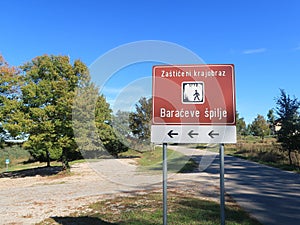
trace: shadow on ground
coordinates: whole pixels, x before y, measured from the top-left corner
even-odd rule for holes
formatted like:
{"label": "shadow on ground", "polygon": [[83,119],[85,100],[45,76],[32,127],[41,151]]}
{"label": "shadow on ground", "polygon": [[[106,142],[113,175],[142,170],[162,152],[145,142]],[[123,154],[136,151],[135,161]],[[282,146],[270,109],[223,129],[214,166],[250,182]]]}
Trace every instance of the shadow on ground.
{"label": "shadow on ground", "polygon": [[112,223],[104,221],[98,218],[86,216],[82,217],[50,217],[58,223],[62,225],[117,225],[114,223]]}
{"label": "shadow on ground", "polygon": [[4,177],[12,178],[31,177],[38,176],[36,175],[43,176],[49,176],[57,174],[62,171],[62,167],[60,166],[55,166],[51,167],[41,167],[29,169],[20,170],[11,172],[4,172],[0,174],[0,178],[6,178]]}
{"label": "shadow on ground", "polygon": [[[94,217],[87,216],[84,216],[80,217],[51,217],[51,219],[56,220],[54,221],[62,225],[118,225],[118,223],[113,223],[107,222],[101,219]],[[125,221],[125,224],[134,224],[149,225],[153,225],[153,223],[142,219],[133,219],[135,220]]]}

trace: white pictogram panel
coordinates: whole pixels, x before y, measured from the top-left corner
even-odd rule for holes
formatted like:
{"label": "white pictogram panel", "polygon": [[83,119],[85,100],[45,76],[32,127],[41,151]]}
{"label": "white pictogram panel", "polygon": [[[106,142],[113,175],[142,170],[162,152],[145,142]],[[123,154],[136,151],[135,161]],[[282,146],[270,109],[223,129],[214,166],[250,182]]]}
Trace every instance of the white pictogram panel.
{"label": "white pictogram panel", "polygon": [[182,82],[182,87],[181,85],[182,91],[182,103],[185,104],[203,104],[205,100],[205,98],[204,83],[202,82],[196,81],[194,82],[191,81],[187,82]]}

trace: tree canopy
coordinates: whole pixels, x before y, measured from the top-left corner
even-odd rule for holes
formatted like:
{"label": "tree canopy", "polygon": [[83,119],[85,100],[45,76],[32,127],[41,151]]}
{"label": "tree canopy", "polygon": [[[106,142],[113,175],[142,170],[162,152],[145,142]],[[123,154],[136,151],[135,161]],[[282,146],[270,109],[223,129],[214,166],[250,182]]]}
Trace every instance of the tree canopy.
{"label": "tree canopy", "polygon": [[101,141],[106,151],[115,157],[118,157],[119,152],[120,153],[128,150],[127,146],[123,144],[116,134],[114,128],[113,130],[112,121],[112,110],[111,110],[109,105],[106,101],[105,97],[102,95],[98,97],[96,104],[95,121],[98,133]]}
{"label": "tree canopy", "polygon": [[148,98],[142,97],[138,102],[135,107],[136,111],[131,113],[130,112],[129,118],[130,128],[132,131],[133,135],[134,135],[140,140],[145,141],[149,141],[150,136],[151,132],[150,130],[151,126],[152,110],[152,98],[146,99]]}
{"label": "tree canopy", "polygon": [[246,123],[243,117],[240,117],[239,113],[237,111],[236,114],[236,126],[237,134],[240,135],[247,135],[248,131],[247,133],[247,128]]}
{"label": "tree canopy", "polygon": [[63,162],[67,162],[67,158],[72,158],[76,150],[76,144],[74,138],[72,127],[72,105],[75,94],[75,89],[80,81],[88,76],[88,70],[86,66],[78,60],[71,65],[69,57],[65,56],[51,56],[46,55],[35,58],[21,67],[25,74],[23,78],[24,84],[22,88],[22,101],[24,109],[29,118],[26,125],[30,134],[30,138],[24,145],[36,159],[43,160],[47,159],[49,163],[49,158],[56,160],[61,158]]}
{"label": "tree canopy", "polygon": [[264,140],[264,137],[270,133],[270,130],[269,125],[265,119],[262,115],[257,115],[257,116],[252,123],[250,127],[250,129],[253,135],[261,137],[262,140]]}
{"label": "tree canopy", "polygon": [[[94,150],[99,148],[98,137],[102,141],[102,145],[114,154],[127,150],[117,139],[111,126],[104,121],[111,121],[111,110],[104,96],[99,96],[97,87],[91,82],[89,72],[87,66],[79,60],[75,60],[72,64],[68,56],[43,55],[39,56],[19,67],[20,68],[11,67],[7,64],[2,56],[0,56],[0,102],[1,108],[0,112],[1,126],[2,131],[7,131],[13,139],[25,134],[30,137],[23,145],[31,154],[35,160],[46,161],[50,167],[50,160],[62,160],[64,168],[68,168],[68,160],[77,158],[81,156],[77,143],[85,142],[84,150]],[[74,127],[80,131],[85,131],[79,134],[83,137],[75,139],[74,131]],[[80,114],[81,124],[74,118],[74,111]],[[85,126],[87,120],[95,125],[93,130]],[[79,100],[74,108],[74,98]]]}
{"label": "tree canopy", "polygon": [[274,110],[272,109],[271,108],[268,112],[267,117],[267,121],[271,130],[272,134],[276,134],[275,133],[276,119],[274,114]]}
{"label": "tree canopy", "polygon": [[27,119],[22,109],[22,101],[21,103],[20,98],[21,84],[22,86],[20,71],[17,67],[11,67],[0,54],[0,106],[1,106],[0,110],[0,114],[1,128],[0,130],[4,139],[16,139],[20,138],[24,135],[24,131],[26,131],[26,127],[25,127],[23,122]]}
{"label": "tree canopy", "polygon": [[291,152],[296,150],[299,151],[300,149],[300,120],[299,111],[300,103],[298,99],[294,97],[294,98],[290,97],[285,91],[281,89],[280,92],[280,96],[276,100],[277,107],[276,108],[276,112],[278,119],[279,124],[280,123],[281,127],[277,134],[278,141],[282,144],[282,148],[288,152],[289,160],[290,164],[292,164]]}

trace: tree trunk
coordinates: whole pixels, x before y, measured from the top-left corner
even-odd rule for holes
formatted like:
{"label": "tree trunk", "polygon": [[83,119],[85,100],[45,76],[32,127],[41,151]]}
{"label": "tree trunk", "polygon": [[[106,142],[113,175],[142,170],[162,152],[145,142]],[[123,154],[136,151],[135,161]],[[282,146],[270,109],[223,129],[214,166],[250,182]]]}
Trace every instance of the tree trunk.
{"label": "tree trunk", "polygon": [[62,156],[62,169],[63,171],[67,171],[68,170],[69,171],[70,170],[70,166],[66,155],[66,151],[64,150],[63,149]]}
{"label": "tree trunk", "polygon": [[63,160],[62,163],[62,170],[65,171],[70,170],[70,168],[69,164],[67,160]]}
{"label": "tree trunk", "polygon": [[47,157],[47,167],[50,167],[50,154],[48,150],[46,151]]}
{"label": "tree trunk", "polygon": [[288,150],[289,164],[292,165],[292,160],[291,155],[292,151],[290,150]]}

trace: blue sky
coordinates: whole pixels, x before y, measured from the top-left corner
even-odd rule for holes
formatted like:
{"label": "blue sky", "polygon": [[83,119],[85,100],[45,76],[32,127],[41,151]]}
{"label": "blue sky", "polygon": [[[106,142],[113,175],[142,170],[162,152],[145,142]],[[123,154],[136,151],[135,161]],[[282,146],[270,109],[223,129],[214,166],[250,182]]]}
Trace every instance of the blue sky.
{"label": "blue sky", "polygon": [[[43,0],[29,1],[6,0],[1,2],[1,9],[0,52],[11,65],[19,65],[37,56],[44,54],[57,54],[68,55],[73,59],[80,59],[89,65],[106,52],[121,45],[135,41],[148,40],[159,40],[176,43],[196,53],[208,64],[221,64],[226,63],[235,64],[236,83],[237,109],[242,117],[249,123],[259,114],[266,116],[268,110],[276,106],[274,98],[278,96],[280,88],[285,89],[288,94],[300,98],[300,27],[300,1],[295,0],[285,1],[237,1],[148,1],[97,1],[55,0],[47,1]],[[113,104],[119,90],[135,80],[151,76],[151,64],[128,67],[118,73],[108,81],[104,91],[109,101]]]}

